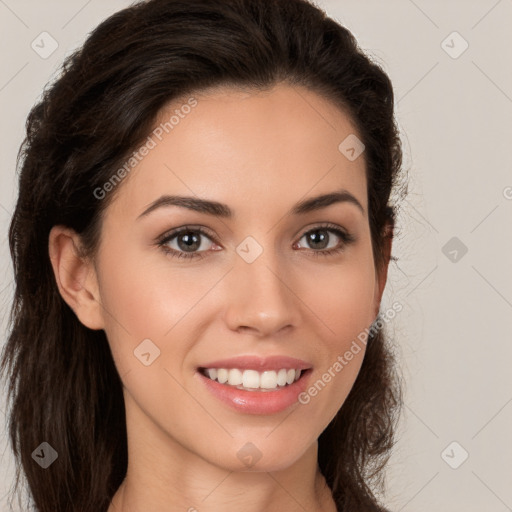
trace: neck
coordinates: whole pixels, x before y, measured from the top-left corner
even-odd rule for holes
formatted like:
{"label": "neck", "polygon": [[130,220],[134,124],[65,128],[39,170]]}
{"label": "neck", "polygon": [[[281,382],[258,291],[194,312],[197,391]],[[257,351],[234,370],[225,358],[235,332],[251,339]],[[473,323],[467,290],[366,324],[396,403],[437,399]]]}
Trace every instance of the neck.
{"label": "neck", "polygon": [[[158,498],[158,502],[162,504],[157,508],[152,504],[147,509],[147,493],[135,482],[125,479],[115,495],[109,507],[108,512],[142,512],[146,510],[151,510],[155,512],[168,512],[168,510],[182,510],[188,512],[199,512],[211,510],[222,510],[228,512],[244,510],[244,512],[259,512],[263,510],[270,512],[305,510],[313,512],[338,512],[330,490],[320,472],[316,479],[314,495],[308,498],[300,495],[299,499],[293,494],[280,483],[279,478],[276,474],[267,475],[267,481],[273,478],[275,483],[273,491],[268,492],[268,487],[265,487],[266,496],[262,497],[261,491],[259,504],[252,501],[250,492],[251,488],[241,489],[235,494],[229,496],[229,491],[225,490],[213,500],[214,493],[217,493],[218,489],[212,489],[210,494],[196,499],[184,499],[188,493],[175,494],[167,490],[167,499]],[[218,483],[221,486],[228,483],[229,477]],[[156,504],[155,496],[153,495],[149,499]],[[228,486],[232,489],[233,485]]]}
{"label": "neck", "polygon": [[[201,512],[221,510],[225,512],[262,512],[276,512],[304,510],[315,512],[336,512],[336,507],[330,490],[318,466],[318,443],[316,439],[295,462],[283,467],[278,460],[269,462],[260,469],[243,469],[221,466],[223,453],[207,453],[208,449],[216,446],[205,439],[200,440],[184,438],[181,442],[157,426],[132,401],[130,397],[126,397],[128,449],[128,465],[126,477],[114,496],[108,512],[167,512],[172,509],[187,512]],[[216,438],[210,433],[210,440]],[[200,455],[198,447],[203,450]]]}

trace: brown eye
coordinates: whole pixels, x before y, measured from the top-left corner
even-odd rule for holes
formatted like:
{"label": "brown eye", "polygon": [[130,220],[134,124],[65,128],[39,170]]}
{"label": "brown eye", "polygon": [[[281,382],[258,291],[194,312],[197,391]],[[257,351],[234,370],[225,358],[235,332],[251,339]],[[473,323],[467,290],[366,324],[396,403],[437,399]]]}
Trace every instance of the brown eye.
{"label": "brown eye", "polygon": [[176,239],[180,250],[189,251],[194,251],[198,249],[201,245],[201,236],[203,235],[198,235],[193,232],[189,231],[190,232],[183,233],[175,236]]}
{"label": "brown eye", "polygon": [[303,238],[307,239],[307,244],[310,245],[310,248],[317,249],[326,249],[328,244],[331,240],[332,236],[329,235],[329,230],[323,229],[318,229],[308,232]]}
{"label": "brown eye", "polygon": [[[208,245],[203,239],[209,240],[213,244],[210,235],[200,228],[183,227],[166,234],[158,241],[158,246],[160,246],[164,252],[171,256],[190,258],[199,258],[204,256],[201,253],[208,251]],[[169,247],[171,243],[175,243],[175,247]]]}
{"label": "brown eye", "polygon": [[[331,255],[343,251],[345,247],[356,241],[355,237],[335,226],[320,226],[303,234],[299,242],[304,239],[306,244],[315,255]],[[296,243],[294,247],[298,247]]]}

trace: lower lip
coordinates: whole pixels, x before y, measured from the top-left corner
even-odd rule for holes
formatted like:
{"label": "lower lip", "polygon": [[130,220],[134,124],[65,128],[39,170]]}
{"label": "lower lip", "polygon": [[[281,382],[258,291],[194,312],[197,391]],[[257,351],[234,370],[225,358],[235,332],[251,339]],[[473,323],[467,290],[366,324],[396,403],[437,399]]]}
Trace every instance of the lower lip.
{"label": "lower lip", "polygon": [[237,389],[236,387],[222,384],[203,375],[198,371],[196,372],[199,376],[207,389],[216,397],[221,401],[238,411],[250,414],[255,414],[266,415],[281,412],[298,402],[298,397],[306,388],[312,369],[307,369],[298,380],[276,391],[249,391]]}

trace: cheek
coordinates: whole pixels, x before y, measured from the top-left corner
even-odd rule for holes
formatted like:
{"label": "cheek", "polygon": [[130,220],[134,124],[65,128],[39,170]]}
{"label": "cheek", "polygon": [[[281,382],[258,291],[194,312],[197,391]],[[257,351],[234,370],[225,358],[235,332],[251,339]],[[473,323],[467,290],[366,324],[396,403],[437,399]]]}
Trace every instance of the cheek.
{"label": "cheek", "polygon": [[[133,356],[133,352],[143,340],[150,339],[163,352],[167,343],[187,322],[201,306],[200,301],[215,285],[220,277],[213,272],[186,269],[186,263],[181,269],[177,263],[170,263],[164,255],[144,260],[143,256],[135,251],[116,254],[115,250],[106,249],[103,254],[100,290],[107,336],[111,345],[114,357],[120,368],[120,372],[129,370],[137,362]],[[174,355],[187,349],[186,343],[172,346]]]}
{"label": "cheek", "polygon": [[311,408],[311,418],[322,418],[324,422],[321,427],[325,428],[343,405],[359,373],[364,357],[366,346],[361,340],[360,333],[365,333],[374,319],[372,318],[375,274],[372,265],[363,265],[360,259],[357,264],[340,265],[335,271],[331,269],[316,273],[315,286],[308,286],[307,305],[320,320],[318,324],[318,332],[322,332],[322,344],[321,364],[318,368],[318,372],[303,396],[302,403]]}
{"label": "cheek", "polygon": [[[125,322],[127,330],[141,334],[141,329],[148,328],[160,336],[173,325],[173,315],[168,315],[174,310],[174,306],[182,308],[183,303],[187,303],[193,294],[188,286],[178,277],[170,277],[165,257],[149,259],[136,250],[129,250],[134,241],[120,241],[111,243],[103,250],[101,264],[102,268],[101,289],[101,296],[103,305],[114,318],[109,320],[110,325],[115,319],[121,323]],[[115,247],[122,247],[126,249],[116,253]],[[180,312],[176,308],[176,316]]]}
{"label": "cheek", "polygon": [[312,310],[324,323],[327,328],[326,332],[330,334],[329,338],[335,340],[337,344],[348,343],[373,322],[372,316],[375,288],[375,275],[373,265],[361,260],[334,267],[316,270],[314,279],[305,276],[303,282],[303,289],[308,291],[302,295],[307,298],[306,303]]}

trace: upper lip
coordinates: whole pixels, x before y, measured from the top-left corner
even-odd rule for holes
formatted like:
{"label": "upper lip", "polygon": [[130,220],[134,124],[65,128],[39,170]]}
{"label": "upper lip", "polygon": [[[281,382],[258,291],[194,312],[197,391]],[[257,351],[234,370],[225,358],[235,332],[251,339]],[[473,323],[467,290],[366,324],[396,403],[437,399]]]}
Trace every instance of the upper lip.
{"label": "upper lip", "polygon": [[282,355],[270,356],[265,357],[250,355],[243,355],[232,358],[213,361],[199,366],[199,368],[219,368],[232,369],[234,368],[244,370],[248,369],[260,371],[270,370],[291,369],[296,369],[305,370],[310,369],[312,365],[302,360]]}

